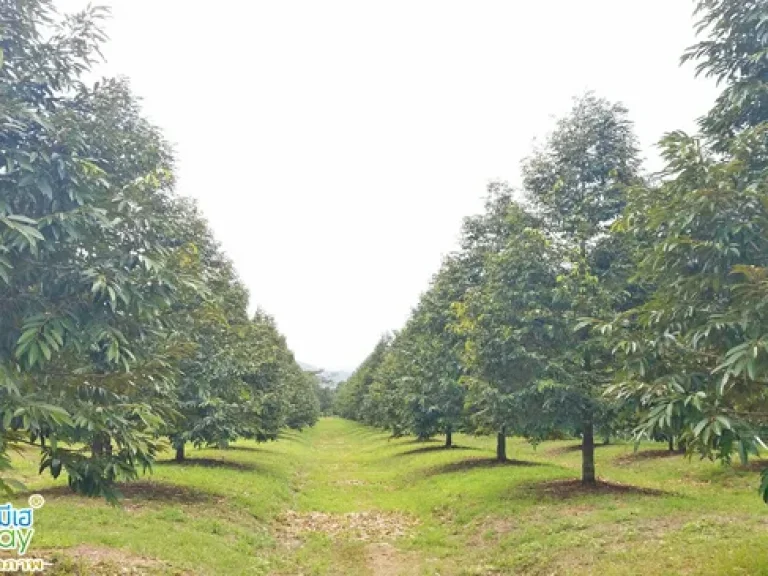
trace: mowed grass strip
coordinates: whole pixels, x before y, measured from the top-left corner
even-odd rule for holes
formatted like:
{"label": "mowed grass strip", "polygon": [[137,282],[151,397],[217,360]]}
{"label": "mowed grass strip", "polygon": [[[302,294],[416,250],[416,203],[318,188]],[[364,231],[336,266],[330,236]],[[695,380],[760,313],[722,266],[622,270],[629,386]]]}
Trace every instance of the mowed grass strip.
{"label": "mowed grass strip", "polygon": [[125,499],[120,507],[68,494],[65,481],[36,476],[34,453],[19,456],[15,463],[18,475],[30,488],[46,496],[46,505],[37,515],[31,555],[67,558],[58,562],[53,574],[113,574],[119,568],[135,574],[341,574],[345,575],[628,574],[768,574],[768,510],[756,494],[758,464],[742,470],[667,454],[663,445],[648,443],[635,453],[632,444],[613,444],[597,448],[598,474],[605,483],[598,490],[583,490],[577,482],[581,457],[575,441],[546,442],[535,449],[523,440],[509,440],[509,464],[495,464],[493,439],[455,435],[456,449],[445,450],[439,442],[417,442],[411,438],[390,439],[387,434],[340,419],[328,418],[303,433],[288,432],[278,443],[239,442],[227,450],[190,450],[187,464],[159,461],[152,475],[124,488]]}

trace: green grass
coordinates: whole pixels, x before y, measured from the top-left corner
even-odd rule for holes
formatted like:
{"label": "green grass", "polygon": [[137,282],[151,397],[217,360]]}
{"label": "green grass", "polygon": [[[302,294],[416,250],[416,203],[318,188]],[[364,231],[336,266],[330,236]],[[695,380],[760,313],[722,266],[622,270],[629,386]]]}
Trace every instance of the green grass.
{"label": "green grass", "polygon": [[[454,575],[519,574],[768,574],[768,509],[756,495],[757,473],[676,457],[638,457],[630,445],[620,444],[597,448],[598,476],[620,487],[588,493],[565,481],[579,477],[580,452],[568,449],[575,441],[545,442],[535,450],[522,440],[509,440],[508,455],[521,463],[492,467],[493,439],[456,435],[453,441],[464,449],[442,450],[440,442],[418,443],[408,438],[392,440],[385,434],[339,419],[324,419],[313,429],[267,444],[242,442],[227,450],[191,450],[189,466],[160,462],[151,477],[128,489],[122,508],[68,494],[50,479],[36,476],[34,459],[18,459],[16,463],[24,483],[47,496],[45,507],[36,514],[36,532],[29,556],[66,558],[58,562],[53,574],[114,574],[117,566],[132,567],[134,574],[339,574],[348,575],[427,574]],[[357,518],[355,528],[344,524],[345,513],[371,512]],[[647,444],[640,451],[664,451],[663,444]],[[206,466],[192,464],[199,459],[208,459]]]}

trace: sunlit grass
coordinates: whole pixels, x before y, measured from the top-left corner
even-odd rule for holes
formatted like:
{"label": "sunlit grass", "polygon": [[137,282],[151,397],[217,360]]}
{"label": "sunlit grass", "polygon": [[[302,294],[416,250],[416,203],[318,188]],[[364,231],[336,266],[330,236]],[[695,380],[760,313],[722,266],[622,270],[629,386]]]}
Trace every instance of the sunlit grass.
{"label": "sunlit grass", "polygon": [[[622,487],[622,492],[566,490],[550,482],[578,478],[580,452],[566,449],[576,441],[546,442],[535,449],[522,440],[509,440],[508,454],[517,464],[493,466],[493,439],[456,435],[454,440],[462,449],[443,450],[439,442],[415,443],[412,438],[391,439],[385,434],[339,419],[324,419],[313,430],[287,434],[277,443],[240,442],[228,450],[190,450],[187,465],[160,461],[151,476],[127,490],[122,507],[71,495],[57,487],[67,483],[37,476],[34,458],[15,458],[19,478],[46,497],[46,505],[37,515],[31,554],[46,556],[82,546],[121,552],[111,560],[128,565],[136,558],[152,559],[153,564],[139,566],[134,573],[251,574],[571,574],[768,574],[768,561],[761,552],[768,546],[768,512],[756,493],[757,473],[663,454],[663,444],[647,444],[637,456],[629,443],[597,448],[598,476]],[[380,542],[306,532],[291,542],[281,535],[277,519],[285,510],[336,514],[371,511],[403,513],[415,522],[403,535]],[[57,568],[59,574],[90,574],[95,568],[72,561]],[[650,450],[660,451],[655,457],[641,457]]]}

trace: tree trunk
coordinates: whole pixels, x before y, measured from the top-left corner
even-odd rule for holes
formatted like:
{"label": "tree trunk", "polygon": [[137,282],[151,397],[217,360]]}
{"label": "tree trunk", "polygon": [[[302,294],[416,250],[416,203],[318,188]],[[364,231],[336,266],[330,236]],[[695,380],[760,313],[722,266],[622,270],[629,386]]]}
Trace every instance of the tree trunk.
{"label": "tree trunk", "polygon": [[451,448],[452,446],[452,431],[450,427],[449,426],[446,430],[445,435],[445,447],[447,448]]}
{"label": "tree trunk", "polygon": [[45,437],[42,433],[41,436],[41,447],[44,448],[45,448],[46,444]]}
{"label": "tree trunk", "polygon": [[105,456],[111,456],[113,452],[113,449],[110,435],[105,433],[99,433],[95,435],[91,446],[92,456],[94,458]]}
{"label": "tree trunk", "polygon": [[670,435],[668,438],[668,446],[669,452],[674,452],[674,436]]}
{"label": "tree trunk", "polygon": [[176,462],[181,462],[185,460],[185,442],[180,442],[176,444],[175,458]]}
{"label": "tree trunk", "polygon": [[497,435],[497,446],[496,455],[497,461],[501,462],[505,462],[507,460],[506,449],[506,430],[503,426]]}
{"label": "tree trunk", "polygon": [[594,450],[594,426],[590,415],[583,423],[582,458],[582,483],[586,485],[596,485],[595,471]]}
{"label": "tree trunk", "polygon": [[97,434],[94,438],[91,448],[92,450],[92,457],[95,458],[103,456],[103,440],[101,435]]}
{"label": "tree trunk", "polygon": [[609,445],[610,443],[610,434],[608,433],[607,432],[604,436],[603,444],[605,445]]}

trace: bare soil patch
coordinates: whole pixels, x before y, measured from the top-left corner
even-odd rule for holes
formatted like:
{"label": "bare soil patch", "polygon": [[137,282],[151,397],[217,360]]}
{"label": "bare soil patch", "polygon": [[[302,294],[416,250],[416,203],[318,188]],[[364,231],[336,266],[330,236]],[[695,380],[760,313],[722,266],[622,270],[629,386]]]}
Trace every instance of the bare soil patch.
{"label": "bare soil patch", "polygon": [[599,494],[610,495],[624,495],[631,494],[651,496],[661,496],[669,493],[659,490],[599,480],[595,485],[585,485],[579,480],[555,480],[525,486],[524,488],[540,497],[558,500],[565,500],[576,497]]}
{"label": "bare soil patch", "polygon": [[325,534],[334,539],[345,538],[369,542],[391,541],[406,536],[418,521],[403,514],[397,513],[376,511],[354,512],[343,514],[333,514],[321,512],[310,512],[302,513],[294,511],[289,511],[277,518],[275,530],[283,540],[296,540],[299,536],[309,533],[320,533]]}
{"label": "bare soil patch", "polygon": [[171,570],[170,565],[159,560],[138,555],[126,550],[102,546],[86,545],[80,545],[72,548],[60,549],[43,549],[36,552],[37,556],[48,559],[54,566],[48,570],[53,574],[62,573],[86,576],[107,575],[111,576],[124,575],[145,575],[143,576],[166,574],[191,574]]}
{"label": "bare soil patch", "polygon": [[513,518],[497,517],[486,517],[471,525],[472,534],[468,541],[473,549],[475,548],[498,544],[501,538],[519,529],[520,524],[519,520]]}
{"label": "bare soil patch", "polygon": [[367,564],[371,571],[373,576],[409,576],[419,574],[419,562],[415,555],[403,552],[399,550],[390,544],[384,543],[373,543],[367,545],[365,551]]}

